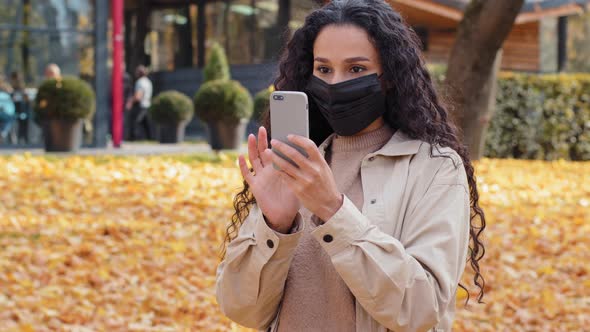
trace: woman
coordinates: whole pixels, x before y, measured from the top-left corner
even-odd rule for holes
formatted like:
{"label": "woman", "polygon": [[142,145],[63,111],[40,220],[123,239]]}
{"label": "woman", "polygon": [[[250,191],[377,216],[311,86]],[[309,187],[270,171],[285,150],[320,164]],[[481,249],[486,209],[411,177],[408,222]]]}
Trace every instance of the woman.
{"label": "woman", "polygon": [[18,72],[11,72],[11,83],[13,88],[12,97],[15,107],[17,121],[18,127],[17,138],[17,142],[23,140],[25,144],[28,144],[28,130],[29,108],[29,102],[28,97],[25,90],[25,85],[21,76]]}
{"label": "woman", "polygon": [[4,75],[0,74],[0,143],[6,142],[8,138],[12,138],[11,132],[13,124],[15,120],[15,106],[11,96],[12,91],[12,87],[4,80]]}
{"label": "woman", "polygon": [[[271,331],[451,331],[454,316],[456,291],[468,257],[475,274],[474,282],[480,289],[478,300],[482,300],[484,281],[477,264],[485,252],[479,237],[485,226],[484,214],[479,206],[474,170],[447,112],[439,100],[421,55],[417,37],[390,6],[381,0],[333,1],[308,16],[303,27],[295,32],[282,57],[275,89],[305,91],[310,97],[310,140],[296,135],[289,140],[305,148],[309,160],[284,143],[271,141],[272,146],[295,161],[299,167],[293,167],[267,148],[268,115],[256,138],[251,135],[248,140],[250,171],[242,155],[239,159],[241,171],[245,179],[244,188],[234,199],[235,213],[226,235],[227,247],[217,273],[217,298],[222,312],[241,325]],[[274,170],[272,163],[277,163],[281,171]]]}

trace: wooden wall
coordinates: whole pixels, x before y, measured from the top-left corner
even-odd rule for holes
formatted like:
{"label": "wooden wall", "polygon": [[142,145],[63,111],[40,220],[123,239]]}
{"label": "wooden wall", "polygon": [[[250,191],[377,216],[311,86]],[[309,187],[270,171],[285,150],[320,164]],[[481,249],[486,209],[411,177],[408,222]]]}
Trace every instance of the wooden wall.
{"label": "wooden wall", "polygon": [[[502,62],[502,69],[520,71],[531,71],[535,72],[540,71],[540,61],[539,22],[532,22],[527,24],[517,25],[514,27],[504,45],[504,50]],[[436,31],[430,30],[428,38],[428,49],[425,54],[427,60],[436,63],[446,63],[455,39],[455,31],[448,30],[446,31],[442,30]]]}

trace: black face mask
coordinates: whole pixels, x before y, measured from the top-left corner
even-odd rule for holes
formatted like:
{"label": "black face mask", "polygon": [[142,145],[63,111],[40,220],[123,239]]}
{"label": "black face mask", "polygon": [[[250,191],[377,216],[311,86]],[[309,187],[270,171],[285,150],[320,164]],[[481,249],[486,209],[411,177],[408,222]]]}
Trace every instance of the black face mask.
{"label": "black face mask", "polygon": [[361,131],[385,113],[386,109],[386,101],[385,96],[382,92],[381,85],[377,74],[374,74],[331,85],[313,75],[307,87],[308,93],[332,128],[338,135],[345,136],[351,136]]}

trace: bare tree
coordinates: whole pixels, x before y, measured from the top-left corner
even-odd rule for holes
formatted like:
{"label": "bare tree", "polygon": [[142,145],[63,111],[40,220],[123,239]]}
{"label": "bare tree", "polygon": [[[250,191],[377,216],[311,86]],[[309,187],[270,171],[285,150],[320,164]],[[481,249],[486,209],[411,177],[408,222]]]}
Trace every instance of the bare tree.
{"label": "bare tree", "polygon": [[501,47],[508,35],[525,0],[472,0],[466,9],[462,20],[458,28],[456,39],[450,56],[445,84],[447,96],[454,105],[452,113],[453,118],[457,125],[462,128],[464,141],[467,145],[472,159],[482,158],[485,134],[494,109],[496,77],[501,59]]}

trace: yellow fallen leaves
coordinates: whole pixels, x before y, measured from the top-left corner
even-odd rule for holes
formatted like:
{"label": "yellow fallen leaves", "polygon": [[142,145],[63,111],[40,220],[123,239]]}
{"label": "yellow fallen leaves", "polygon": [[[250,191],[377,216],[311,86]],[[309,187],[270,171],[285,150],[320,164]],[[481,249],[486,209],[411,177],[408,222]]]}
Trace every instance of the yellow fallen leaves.
{"label": "yellow fallen leaves", "polygon": [[[49,159],[24,155],[0,158],[0,331],[51,331],[55,330],[102,331],[245,331],[222,316],[216,305],[214,287],[217,257],[226,227],[232,213],[231,200],[236,191],[241,188],[241,178],[233,158],[225,156],[217,163],[187,161],[169,157],[74,157]],[[590,263],[589,259],[590,241],[590,163],[536,162],[505,160],[483,160],[477,164],[481,201],[487,215],[486,258],[480,263],[487,281],[485,305],[473,303],[475,289],[469,282],[470,275],[466,273],[464,283],[470,287],[472,302],[468,309],[461,307],[466,293],[458,292],[458,309],[454,331],[581,331],[590,326]]]}
{"label": "yellow fallen leaves", "polygon": [[[587,281],[590,277],[590,209],[587,203],[590,199],[590,163],[558,161],[552,162],[508,160],[487,160],[479,161],[476,167],[482,207],[485,211],[488,225],[485,234],[486,256],[481,263],[486,282],[485,305],[472,304],[465,310],[459,302],[455,328],[459,331],[585,331],[590,325],[590,288]],[[463,283],[468,284],[472,274],[465,273]]]}
{"label": "yellow fallen leaves", "polygon": [[52,160],[27,156],[15,156],[0,159],[0,320],[0,331],[51,331],[55,330],[104,331],[226,331],[231,324],[217,310],[213,289],[219,249],[226,223],[231,216],[231,197],[241,185],[241,178],[232,160],[216,163],[186,163],[168,158],[89,158],[75,157]]}

